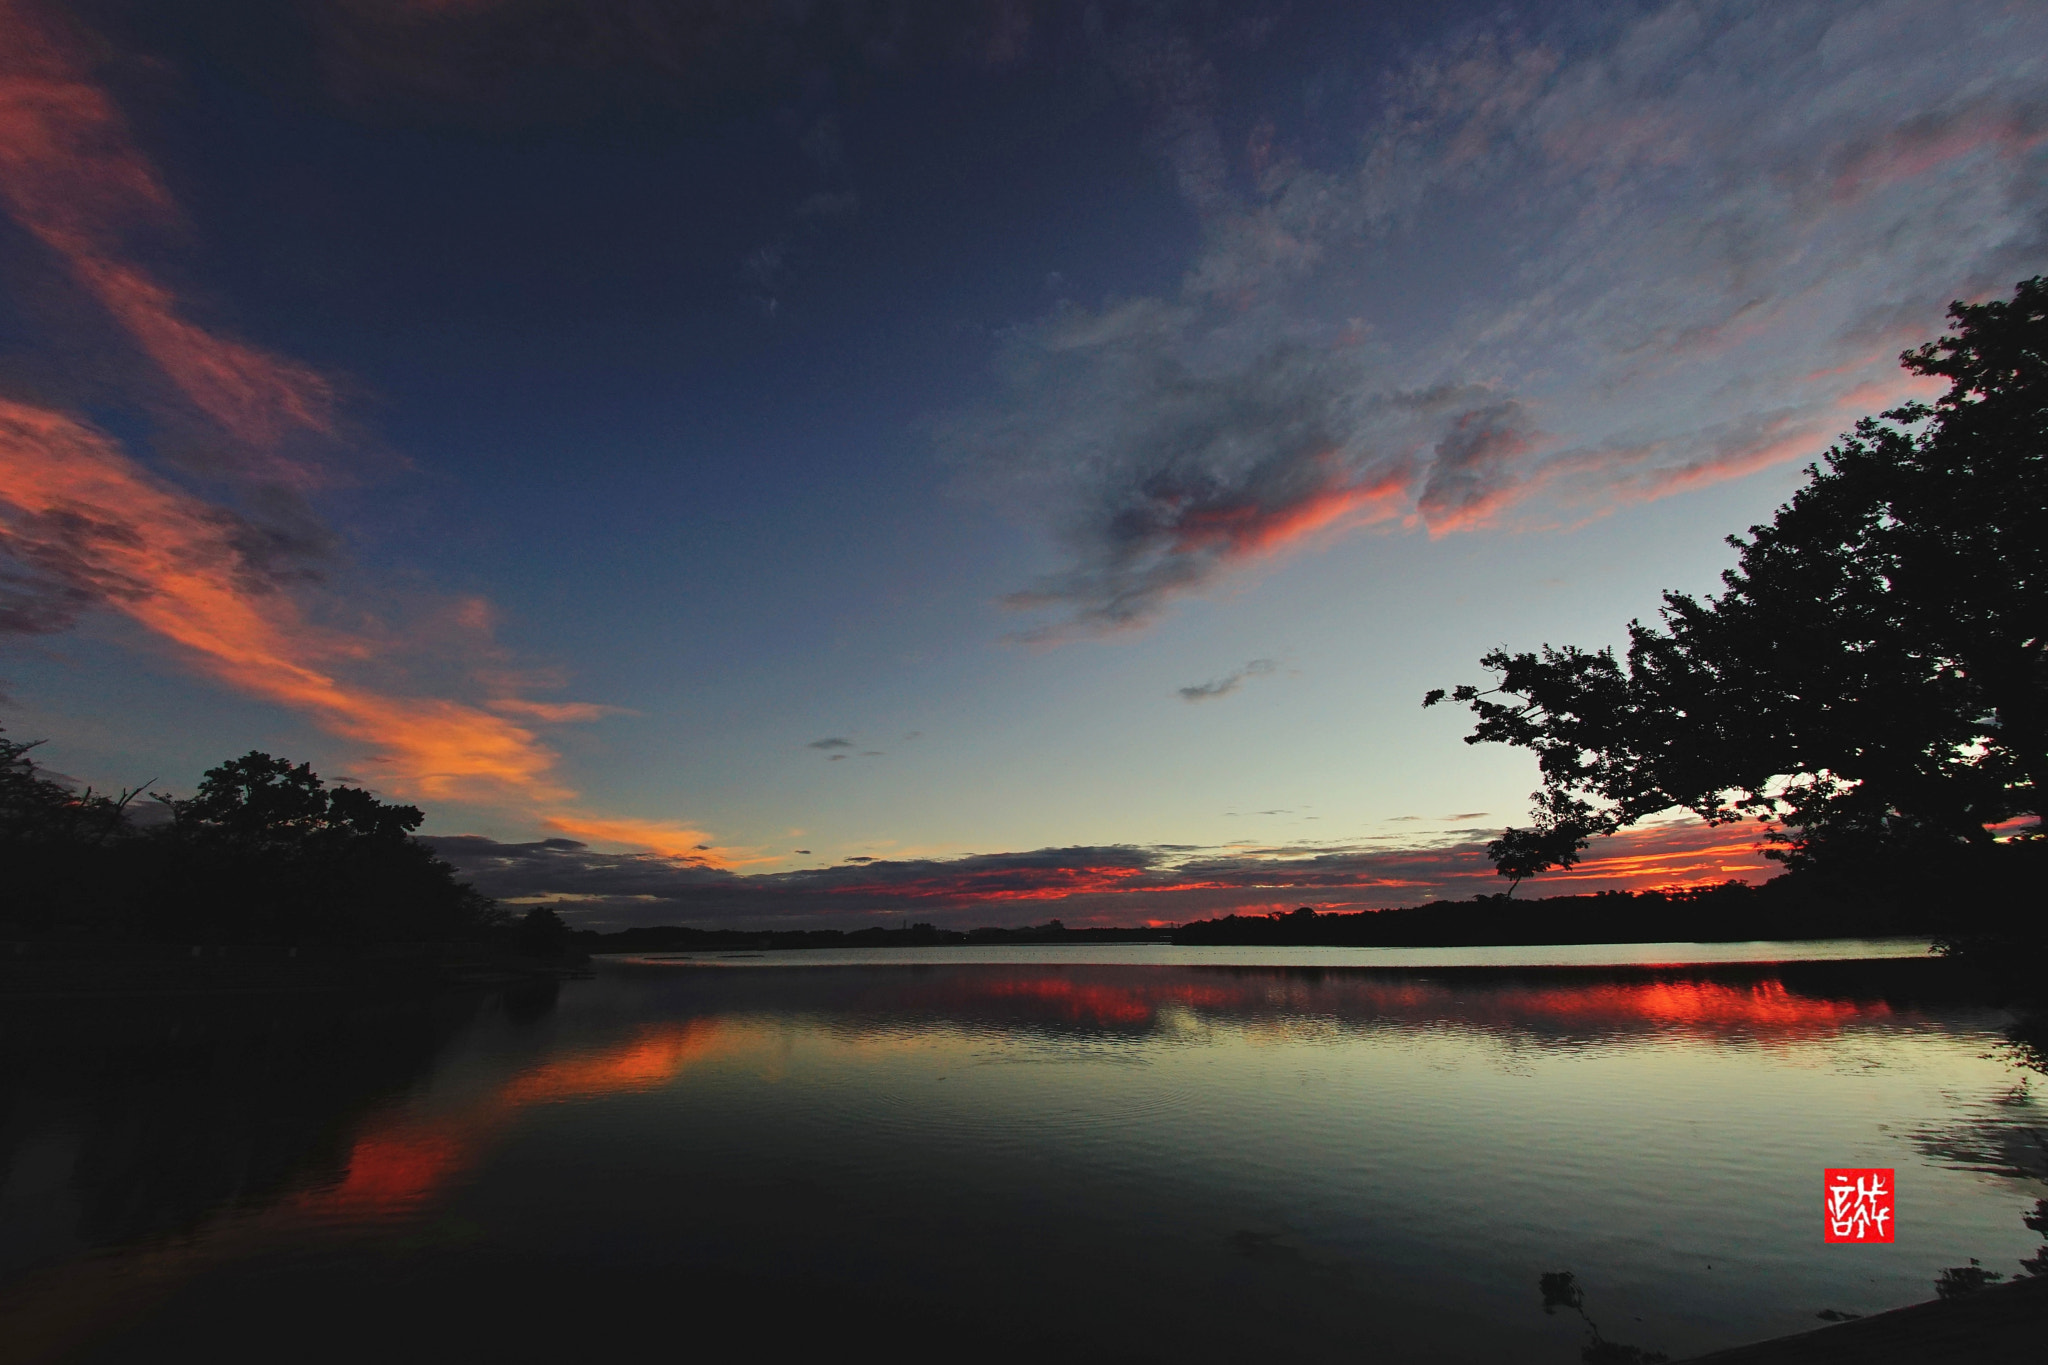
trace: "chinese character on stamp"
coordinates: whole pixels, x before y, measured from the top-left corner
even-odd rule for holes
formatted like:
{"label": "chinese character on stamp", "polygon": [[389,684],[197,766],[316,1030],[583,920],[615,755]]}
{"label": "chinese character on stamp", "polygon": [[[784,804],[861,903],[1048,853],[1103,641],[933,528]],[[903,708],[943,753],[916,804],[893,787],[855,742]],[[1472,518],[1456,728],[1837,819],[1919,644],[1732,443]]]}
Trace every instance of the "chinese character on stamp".
{"label": "chinese character on stamp", "polygon": [[1887,1168],[1827,1168],[1824,1172],[1824,1241],[1829,1243],[1846,1242],[1892,1242],[1894,1238],[1894,1170]]}

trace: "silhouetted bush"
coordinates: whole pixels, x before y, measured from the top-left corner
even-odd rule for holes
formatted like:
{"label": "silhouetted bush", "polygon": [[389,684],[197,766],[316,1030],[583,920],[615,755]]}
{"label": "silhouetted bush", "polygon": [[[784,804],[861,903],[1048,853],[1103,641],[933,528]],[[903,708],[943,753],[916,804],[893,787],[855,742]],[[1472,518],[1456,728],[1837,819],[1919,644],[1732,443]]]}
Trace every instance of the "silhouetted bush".
{"label": "silhouetted bush", "polygon": [[309,767],[255,751],[208,771],[190,798],[158,797],[152,823],[134,819],[133,792],[114,797],[76,792],[38,772],[26,745],[0,738],[0,854],[4,852],[10,919],[16,932],[214,943],[355,943],[476,939],[503,927],[506,917],[412,836],[425,817],[417,807],[382,802],[363,789],[325,784]]}

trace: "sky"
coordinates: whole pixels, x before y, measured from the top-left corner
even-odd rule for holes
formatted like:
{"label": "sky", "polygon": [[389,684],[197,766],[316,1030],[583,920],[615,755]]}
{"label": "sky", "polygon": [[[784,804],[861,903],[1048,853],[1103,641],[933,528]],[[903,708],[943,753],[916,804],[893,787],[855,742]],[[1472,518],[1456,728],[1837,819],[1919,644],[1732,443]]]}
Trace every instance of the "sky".
{"label": "sky", "polygon": [[[1394,4],[804,0],[743,5],[635,0],[0,0],[0,726],[76,782],[188,793],[207,767],[255,747],[428,810],[425,836],[486,892],[592,924],[1149,923],[1286,907],[1373,908],[1500,889],[1481,845],[1524,814],[1537,774],[1526,752],[1464,745],[1465,715],[1419,704],[1426,689],[1479,680],[1488,649],[1614,645],[1670,591],[1712,592],[1737,532],[1767,517],[1854,419],[1927,391],[1896,355],[1938,334],[1949,302],[1995,297],[2048,266],[2048,9],[2025,2]],[[1763,878],[1756,832],[1670,817],[1599,843],[1557,891]]]}

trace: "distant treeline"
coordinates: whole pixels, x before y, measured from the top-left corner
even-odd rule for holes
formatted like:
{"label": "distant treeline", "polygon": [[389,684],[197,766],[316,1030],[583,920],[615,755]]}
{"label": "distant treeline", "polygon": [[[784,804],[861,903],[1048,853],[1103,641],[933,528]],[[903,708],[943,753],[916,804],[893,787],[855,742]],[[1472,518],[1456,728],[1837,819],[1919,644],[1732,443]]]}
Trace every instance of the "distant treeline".
{"label": "distant treeline", "polygon": [[1531,899],[1490,896],[1381,911],[1321,913],[1308,906],[1278,915],[1236,915],[1182,925],[1172,941],[1192,945],[1452,946],[1508,944],[1756,940],[1942,933],[1951,926],[1936,906],[1809,898],[1796,894],[1780,880],[1758,886],[1735,882],[1684,890],[1621,891]]}
{"label": "distant treeline", "polygon": [[574,935],[580,947],[590,952],[681,952],[701,950],[765,950],[1006,944],[1172,942],[1172,928],[1095,928],[1069,929],[1056,919],[1044,925],[1010,928],[942,929],[925,922],[898,928],[871,927],[855,930],[720,930],[673,926],[642,927],[610,932],[582,931]]}

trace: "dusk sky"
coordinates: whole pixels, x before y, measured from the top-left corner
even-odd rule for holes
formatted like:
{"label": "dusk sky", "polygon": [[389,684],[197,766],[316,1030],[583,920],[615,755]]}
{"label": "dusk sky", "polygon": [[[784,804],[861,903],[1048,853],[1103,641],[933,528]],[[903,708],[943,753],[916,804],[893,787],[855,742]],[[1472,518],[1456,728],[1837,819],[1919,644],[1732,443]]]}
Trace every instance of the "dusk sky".
{"label": "dusk sky", "polygon": [[[188,793],[206,767],[256,747],[426,808],[436,845],[493,895],[556,900],[585,924],[1140,923],[1291,906],[1378,907],[1502,888],[1477,846],[1524,815],[1537,772],[1527,752],[1464,745],[1465,713],[1419,707],[1425,689],[1477,680],[1488,648],[1617,644],[1666,589],[1709,592],[1734,558],[1723,537],[1769,517],[1839,430],[1928,386],[1898,370],[1897,352],[1939,334],[1949,301],[1997,296],[2048,266],[2048,5],[1994,0],[1514,5],[561,0],[0,0],[0,726],[75,781]],[[1560,890],[1757,878],[1756,833],[1683,818],[1603,842]]]}

